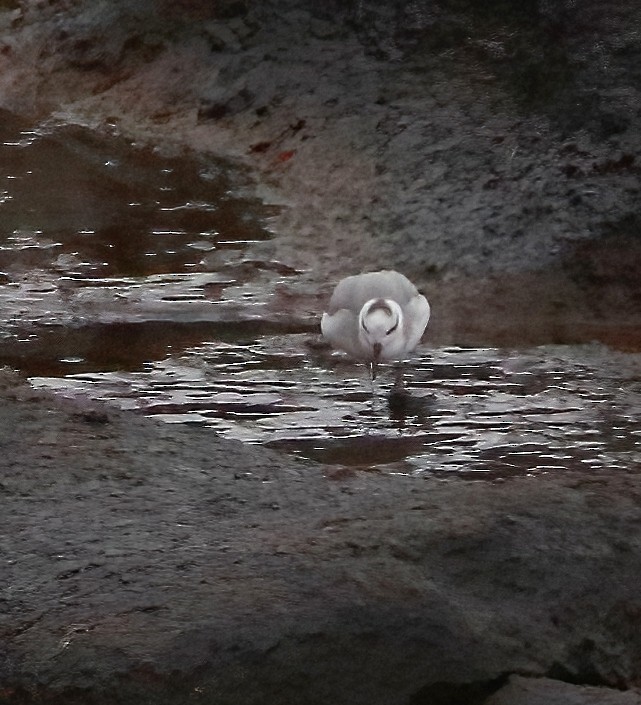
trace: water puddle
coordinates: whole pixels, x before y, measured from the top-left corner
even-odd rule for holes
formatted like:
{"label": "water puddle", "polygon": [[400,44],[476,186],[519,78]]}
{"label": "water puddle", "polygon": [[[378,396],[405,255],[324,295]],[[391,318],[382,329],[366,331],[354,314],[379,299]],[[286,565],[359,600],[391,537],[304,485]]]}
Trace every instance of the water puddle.
{"label": "water puddle", "polygon": [[641,455],[641,363],[638,356],[612,352],[602,346],[544,347],[527,350],[476,349],[447,347],[425,350],[404,368],[405,393],[393,392],[393,372],[388,369],[373,387],[364,369],[319,345],[317,316],[295,300],[280,302],[273,296],[280,283],[296,280],[298,273],[275,259],[260,257],[261,245],[271,238],[268,207],[243,195],[243,176],[226,165],[188,155],[168,155],[74,126],[29,129],[10,116],[0,114],[0,363],[23,371],[35,387],[51,389],[82,404],[84,399],[98,399],[173,423],[199,424],[227,437],[274,448],[341,468],[358,468],[396,474],[493,478],[532,473],[603,469],[622,470],[638,466]]}
{"label": "water puddle", "polygon": [[204,253],[225,248],[238,248],[268,236],[250,203],[232,194],[221,164],[200,162],[194,158],[161,156],[148,148],[141,148],[114,137],[106,142],[79,128],[65,127],[53,131],[23,131],[3,142],[0,164],[0,203],[2,216],[3,236],[0,252],[0,269],[13,270],[19,267],[55,269],[78,279],[146,276],[180,272],[198,268]]}
{"label": "water puddle", "polygon": [[452,348],[434,350],[405,366],[405,393],[393,392],[394,373],[389,369],[373,388],[362,366],[355,366],[338,354],[328,357],[315,351],[308,334],[276,335],[260,334],[244,341],[213,340],[191,348],[183,354],[152,363],[135,372],[116,371],[69,374],[63,378],[34,378],[33,385],[56,390],[70,397],[92,396],[174,423],[192,423],[212,428],[221,435],[286,451],[331,465],[413,475],[426,473],[491,478],[541,472],[629,468],[641,459],[641,367],[625,381],[618,372],[602,366],[604,350],[600,345],[577,349],[539,348],[529,352]]}
{"label": "water puddle", "polygon": [[[143,146],[138,146],[115,135],[100,135],[78,126],[56,126],[27,129],[12,116],[0,112],[0,306],[5,314],[2,337],[10,343],[33,334],[33,325],[68,328],[99,319],[104,323],[129,320],[233,319],[240,307],[247,314],[251,303],[258,301],[262,278],[284,275],[277,263],[243,256],[249,245],[271,239],[268,222],[274,210],[243,194],[243,175],[221,163],[191,155],[167,155]],[[51,341],[61,330],[42,336]]]}

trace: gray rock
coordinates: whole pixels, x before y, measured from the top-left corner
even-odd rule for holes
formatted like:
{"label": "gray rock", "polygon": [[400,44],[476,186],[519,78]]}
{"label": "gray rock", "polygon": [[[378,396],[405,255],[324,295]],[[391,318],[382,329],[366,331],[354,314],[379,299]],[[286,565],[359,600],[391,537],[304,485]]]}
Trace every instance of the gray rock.
{"label": "gray rock", "polygon": [[381,704],[481,702],[508,673],[563,674],[567,679],[616,685],[640,682],[641,631],[638,587],[641,569],[634,557],[641,549],[641,479],[631,474],[541,476],[497,484],[388,477],[358,473],[324,477],[316,464],[291,461],[272,452],[218,439],[205,430],[171,427],[109,409],[108,420],[98,425],[77,414],[73,402],[61,407],[39,394],[25,397],[9,383],[0,410],[3,494],[0,638],[0,680],[7,703],[31,701],[117,703],[148,701],[156,703],[213,702],[246,704],[298,703]]}
{"label": "gray rock", "polygon": [[508,684],[486,700],[484,705],[639,705],[641,701],[641,693],[637,691],[619,691],[602,687],[580,686],[545,678],[535,679],[518,676],[512,676]]}

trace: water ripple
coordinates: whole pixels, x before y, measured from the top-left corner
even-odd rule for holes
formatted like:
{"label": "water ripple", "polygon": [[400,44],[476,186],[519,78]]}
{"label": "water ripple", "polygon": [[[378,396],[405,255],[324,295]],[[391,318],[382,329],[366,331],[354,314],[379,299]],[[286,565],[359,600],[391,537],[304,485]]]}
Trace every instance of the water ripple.
{"label": "water ripple", "polygon": [[214,341],[193,347],[180,356],[149,363],[143,371],[69,374],[64,378],[34,378],[31,383],[72,396],[86,394],[174,423],[198,424],[230,438],[274,448],[329,464],[413,475],[434,474],[495,478],[519,474],[628,467],[641,458],[639,397],[627,388],[627,399],[620,399],[622,381],[612,369],[604,371],[589,347],[553,351],[546,347],[525,352],[505,352],[495,349],[436,348],[404,367],[405,394],[395,393],[391,369],[373,387],[362,366],[356,366],[339,355],[320,355],[306,334],[291,335],[261,335],[246,343]]}

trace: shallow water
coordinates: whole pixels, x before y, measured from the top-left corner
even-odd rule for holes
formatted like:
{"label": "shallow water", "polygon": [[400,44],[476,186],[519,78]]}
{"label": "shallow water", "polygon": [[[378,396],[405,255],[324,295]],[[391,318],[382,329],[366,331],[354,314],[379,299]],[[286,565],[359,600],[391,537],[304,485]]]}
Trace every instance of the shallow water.
{"label": "shallow water", "polygon": [[274,258],[265,258],[261,246],[273,236],[269,228],[270,208],[243,195],[244,176],[228,166],[187,155],[164,155],[110,136],[75,127],[27,128],[5,114],[0,134],[0,307],[4,323],[0,331],[0,362],[22,370],[35,385],[78,400],[99,399],[171,422],[199,424],[228,437],[272,447],[341,468],[359,468],[389,473],[493,478],[572,469],[626,469],[638,465],[641,454],[641,366],[638,356],[612,352],[603,346],[543,347],[527,350],[472,349],[455,347],[425,348],[404,367],[405,393],[393,391],[394,372],[388,368],[373,385],[362,367],[322,347],[317,332],[317,314],[293,299],[276,306],[273,291],[299,274]]}
{"label": "shallow water", "polygon": [[324,357],[308,345],[308,334],[284,336],[258,335],[252,340],[232,342],[217,339],[191,348],[183,354],[145,365],[142,370],[80,373],[62,378],[35,378],[32,383],[76,397],[87,394],[176,423],[192,423],[210,427],[225,436],[284,450],[332,465],[364,468],[404,474],[452,474],[492,478],[527,473],[554,472],[570,469],[626,469],[641,459],[641,415],[638,404],[641,393],[641,373],[624,378],[603,359],[610,355],[600,345],[581,348],[538,348],[529,352],[455,348],[433,349],[404,368],[405,393],[393,393],[394,370],[387,370],[373,386],[362,366],[355,366],[341,356]]}
{"label": "shallow water", "polygon": [[204,253],[217,249],[239,247],[268,236],[248,201],[231,193],[222,165],[193,158],[162,156],[148,148],[138,147],[116,137],[100,139],[87,130],[73,127],[22,131],[13,135],[4,134],[0,164],[0,199],[3,237],[0,252],[0,269],[15,269],[20,266],[53,268],[75,278],[135,277],[182,272],[196,268]]}

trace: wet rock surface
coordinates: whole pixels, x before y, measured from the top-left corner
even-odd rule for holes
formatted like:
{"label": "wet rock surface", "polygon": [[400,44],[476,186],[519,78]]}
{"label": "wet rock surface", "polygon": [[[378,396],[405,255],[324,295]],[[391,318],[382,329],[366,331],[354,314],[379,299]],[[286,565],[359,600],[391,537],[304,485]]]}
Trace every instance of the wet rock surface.
{"label": "wet rock surface", "polygon": [[[641,492],[637,455],[621,445],[624,468],[546,474],[493,483],[387,476],[348,469],[337,470],[216,437],[200,429],[162,425],[80,398],[64,402],[34,391],[9,374],[1,388],[2,514],[0,700],[10,703],[367,703],[423,705],[541,700],[529,686],[507,677],[513,673],[611,689],[602,702],[637,702],[641,680],[639,608]],[[630,351],[639,350],[639,85],[638,3],[493,3],[479,10],[465,3],[356,3],[343,6],[296,2],[114,2],[2,3],[0,22],[0,105],[33,120],[78,122],[177,152],[185,148],[229,158],[253,170],[256,194],[279,207],[275,238],[254,244],[252,256],[298,273],[285,282],[263,271],[264,315],[287,309],[298,320],[315,320],[336,277],[385,263],[403,270],[428,292],[435,312],[431,334],[437,344],[525,345],[599,340]],[[590,702],[596,691],[578,693],[557,682],[558,702]],[[19,271],[3,272],[0,284],[15,284]]]}
{"label": "wet rock surface", "polygon": [[311,703],[478,703],[501,686],[510,672],[618,687],[640,686],[639,562],[634,559],[641,545],[641,489],[638,473],[569,473],[494,483],[402,478],[360,473],[324,477],[321,467],[184,428],[133,417],[88,401],[63,405],[9,379],[3,390],[3,528],[2,697],[6,702]]}
{"label": "wet rock surface", "polygon": [[[314,285],[327,294],[331,278],[389,261],[425,287],[436,305],[431,334],[474,344],[493,342],[577,342],[596,339],[638,347],[638,279],[620,280],[621,261],[637,262],[639,132],[635,124],[641,104],[637,80],[639,7],[622,0],[605,9],[598,3],[490,3],[479,9],[465,3],[356,3],[338,7],[299,2],[216,5],[190,1],[179,5],[123,2],[32,5],[6,13],[13,23],[4,36],[2,103],[10,108],[104,125],[106,121],[153,143],[186,145],[235,157],[261,174],[260,190],[266,198],[288,205],[277,222],[279,237],[264,250],[306,273],[291,289],[302,296]],[[512,324],[507,332],[499,325],[507,314]]]}

